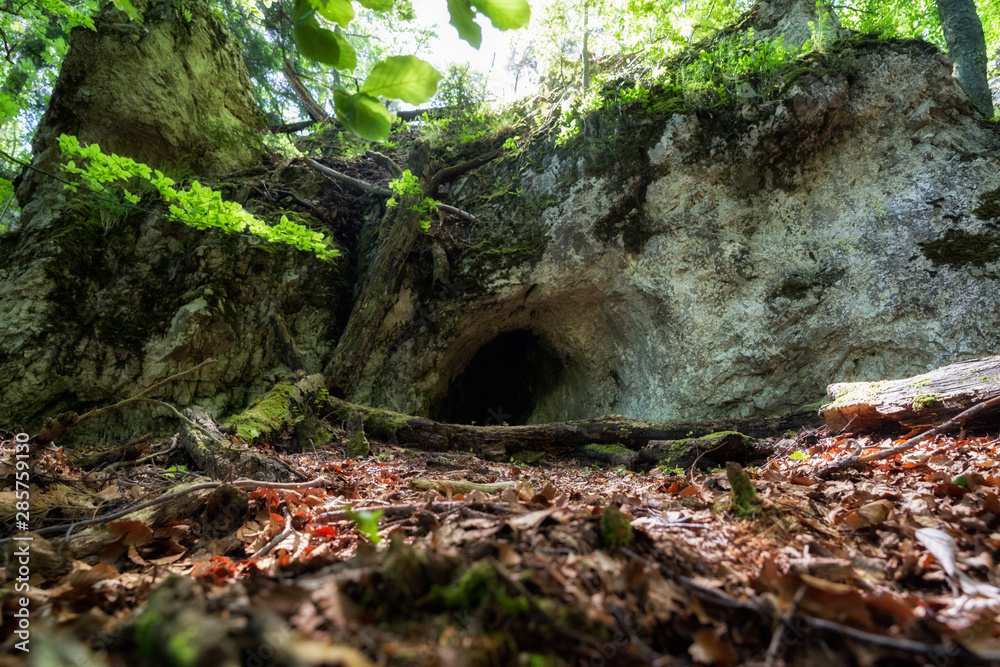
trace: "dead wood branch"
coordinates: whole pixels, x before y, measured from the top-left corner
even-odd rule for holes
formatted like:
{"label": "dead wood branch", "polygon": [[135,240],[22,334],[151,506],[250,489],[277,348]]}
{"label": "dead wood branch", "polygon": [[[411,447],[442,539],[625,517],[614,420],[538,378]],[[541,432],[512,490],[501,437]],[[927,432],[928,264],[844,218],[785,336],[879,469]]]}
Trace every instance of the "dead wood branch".
{"label": "dead wood branch", "polygon": [[320,122],[328,120],[329,116],[326,112],[303,83],[299,74],[290,61],[286,59],[283,64],[282,73],[289,85],[295,93],[305,110],[313,120],[315,122]]}
{"label": "dead wood branch", "polygon": [[211,416],[200,406],[186,408],[180,434],[180,443],[200,470],[220,478],[233,473],[239,477],[274,482],[288,482],[291,478],[289,472],[261,453],[245,448],[235,448],[224,440]]}
{"label": "dead wood branch", "polygon": [[215,363],[216,359],[208,359],[189,369],[176,374],[155,384],[136,395],[112,405],[90,411],[82,415],[72,412],[62,413],[45,424],[42,429],[32,440],[38,444],[46,444],[61,436],[70,429],[83,424],[95,418],[115,412],[135,403],[142,401],[148,396],[170,383]]}
{"label": "dead wood branch", "polygon": [[[770,437],[820,422],[814,411],[806,411],[771,417],[718,420],[694,423],[653,423],[639,422],[612,415],[594,419],[521,426],[478,426],[446,423],[369,407],[330,397],[328,403],[337,419],[345,419],[348,413],[362,412],[366,433],[380,440],[390,440],[432,451],[474,451],[481,455],[509,458],[505,446],[516,446],[523,450],[549,451],[561,447],[577,447],[589,444],[620,444],[636,452],[651,441],[688,439],[726,431],[735,431],[755,437]],[[755,454],[763,457],[767,452],[759,451]]]}
{"label": "dead wood branch", "polygon": [[402,176],[403,171],[392,159],[385,155],[376,151],[368,150],[365,155],[382,165],[394,178],[398,178]]}
{"label": "dead wood branch", "polygon": [[369,192],[383,196],[391,197],[393,193],[391,190],[360,180],[326,166],[319,163],[309,157],[304,157],[305,162],[311,167],[321,173]]}
{"label": "dead wood branch", "polygon": [[436,172],[431,178],[427,187],[427,191],[433,196],[441,185],[467,172],[489,163],[493,160],[502,155],[503,150],[495,150],[459,164],[443,168]]}
{"label": "dead wood branch", "polygon": [[[395,195],[391,190],[360,180],[321,164],[306,156],[304,159],[309,166],[323,174],[377,195],[389,197]],[[471,222],[480,221],[473,214],[453,206],[439,202],[435,202],[435,206],[442,211],[452,214]]]}
{"label": "dead wood branch", "polygon": [[468,508],[488,514],[491,518],[498,517],[512,516],[513,513],[508,505],[501,503],[486,503],[478,501],[462,500],[464,501],[445,501],[429,504],[425,502],[373,507],[354,508],[350,510],[332,511],[317,515],[314,520],[320,523],[331,523],[350,520],[352,514],[361,511],[383,510],[385,519],[404,518],[425,510],[437,514],[452,512],[457,509]]}

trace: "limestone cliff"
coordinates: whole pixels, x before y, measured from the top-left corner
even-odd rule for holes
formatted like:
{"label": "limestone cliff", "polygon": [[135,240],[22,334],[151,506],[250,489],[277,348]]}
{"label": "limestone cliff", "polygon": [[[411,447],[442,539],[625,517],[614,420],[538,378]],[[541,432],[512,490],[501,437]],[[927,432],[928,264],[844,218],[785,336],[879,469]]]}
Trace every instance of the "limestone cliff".
{"label": "limestone cliff", "polygon": [[[998,128],[976,116],[946,57],[924,43],[857,40],[839,43],[836,62],[814,62],[812,71],[800,72],[775,103],[748,101],[732,114],[673,113],[658,126],[603,118],[580,151],[551,148],[537,166],[516,176],[523,199],[545,203],[538,217],[545,249],[483,275],[483,258],[458,263],[451,292],[427,304],[417,283],[403,290],[397,325],[383,329],[382,355],[373,361],[358,399],[442,418],[487,420],[491,410],[535,422],[610,413],[651,420],[689,420],[779,412],[821,400],[829,382],[908,376],[956,359],[995,353],[1000,346],[1000,165]],[[651,138],[643,145],[612,140],[617,121]]]}

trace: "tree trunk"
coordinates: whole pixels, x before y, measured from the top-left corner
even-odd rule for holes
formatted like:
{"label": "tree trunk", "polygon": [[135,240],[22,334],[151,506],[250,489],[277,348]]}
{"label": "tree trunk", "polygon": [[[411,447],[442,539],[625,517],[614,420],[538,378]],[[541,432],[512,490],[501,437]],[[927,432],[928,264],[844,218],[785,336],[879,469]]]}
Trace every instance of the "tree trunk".
{"label": "tree trunk", "polygon": [[[848,429],[853,432],[871,431],[902,426],[917,426],[941,421],[991,397],[1000,394],[1000,355],[952,364],[911,378],[878,382],[839,383],[830,385],[827,391],[833,402],[821,409],[820,414],[834,431]],[[988,411],[977,419],[997,420],[996,411]]]}
{"label": "tree trunk", "polygon": [[949,54],[956,64],[956,76],[968,92],[976,106],[989,117],[993,117],[992,95],[987,82],[987,57],[985,39],[981,21],[977,13],[974,0],[936,0],[940,18]]}
{"label": "tree trunk", "polygon": [[591,61],[589,52],[588,41],[589,26],[588,25],[588,3],[584,2],[583,27],[582,61],[583,69],[582,84],[584,92],[590,89],[591,82]]}
{"label": "tree trunk", "polygon": [[[397,301],[402,273],[407,257],[422,233],[418,213],[412,209],[424,199],[424,194],[402,197],[395,207],[387,212],[383,225],[390,227],[380,231],[380,244],[374,261],[368,272],[368,278],[352,310],[347,324],[331,360],[324,371],[334,392],[350,398],[357,387],[378,337],[383,321]],[[408,159],[408,169],[420,179],[423,189],[427,180],[425,174],[430,148],[421,142],[414,146]]]}

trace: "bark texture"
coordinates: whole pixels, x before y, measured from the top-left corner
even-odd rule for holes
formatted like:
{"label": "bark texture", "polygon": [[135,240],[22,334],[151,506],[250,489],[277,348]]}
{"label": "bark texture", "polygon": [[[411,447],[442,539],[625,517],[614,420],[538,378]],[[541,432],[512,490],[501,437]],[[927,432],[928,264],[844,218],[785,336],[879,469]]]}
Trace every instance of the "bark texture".
{"label": "bark texture", "polygon": [[984,31],[973,0],[936,0],[940,18],[949,54],[956,63],[956,75],[978,108],[989,117],[993,116],[992,94],[989,87],[987,77],[987,55]]}
{"label": "bark texture", "polygon": [[[911,378],[878,382],[835,383],[829,386],[828,393],[833,402],[821,408],[821,415],[835,432],[846,428],[855,433],[902,426],[912,426],[943,421],[983,401],[1000,394],[1000,355],[952,364]],[[994,409],[977,418],[996,422],[998,413]]]}

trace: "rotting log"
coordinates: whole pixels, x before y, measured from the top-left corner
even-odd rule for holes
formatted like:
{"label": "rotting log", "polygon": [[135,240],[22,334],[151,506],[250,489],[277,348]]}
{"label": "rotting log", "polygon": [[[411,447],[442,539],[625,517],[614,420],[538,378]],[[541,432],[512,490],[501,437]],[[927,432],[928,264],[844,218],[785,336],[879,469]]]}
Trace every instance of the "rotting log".
{"label": "rotting log", "polygon": [[[833,431],[849,430],[855,432],[898,429],[902,427],[915,427],[938,422],[951,417],[978,403],[1000,393],[1000,355],[954,363],[910,378],[877,382],[832,383],[826,390],[833,402],[821,408],[820,414]],[[989,410],[978,416],[972,426],[984,425],[998,420],[998,410]]]}
{"label": "rotting log", "polygon": [[274,461],[256,451],[234,446],[225,441],[214,421],[200,405],[184,410],[184,415],[199,428],[195,428],[187,422],[182,423],[179,442],[195,463],[199,470],[211,474],[216,478],[237,477],[264,481],[287,482],[292,478],[287,470],[278,466]]}
{"label": "rotting log", "polygon": [[754,437],[774,437],[804,427],[817,426],[821,423],[815,412],[811,410],[770,417],[716,420],[694,423],[649,423],[630,420],[618,415],[610,415],[592,419],[522,426],[479,426],[443,423],[423,418],[360,405],[330,397],[326,399],[335,419],[346,419],[349,414],[359,411],[363,416],[364,428],[369,437],[433,451],[473,451],[479,455],[506,458],[520,451],[535,450],[550,452],[562,448],[576,448],[590,444],[619,444],[636,452],[651,441],[680,440],[726,431],[736,431]]}

